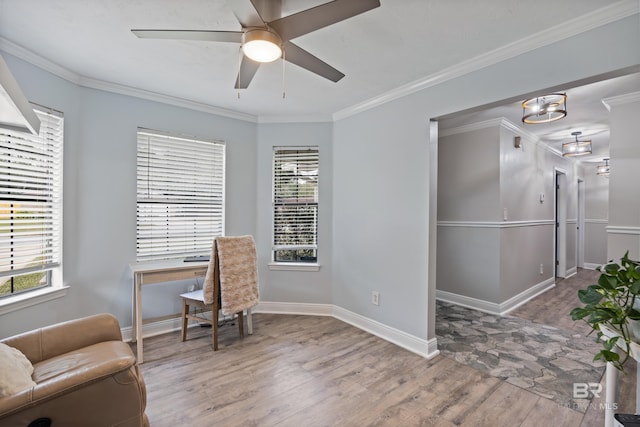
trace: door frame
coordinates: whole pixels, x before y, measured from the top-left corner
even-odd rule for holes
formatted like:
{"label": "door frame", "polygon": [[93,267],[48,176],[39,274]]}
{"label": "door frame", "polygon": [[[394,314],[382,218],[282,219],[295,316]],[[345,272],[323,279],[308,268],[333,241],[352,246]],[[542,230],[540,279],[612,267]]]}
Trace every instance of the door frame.
{"label": "door frame", "polygon": [[555,166],[554,171],[554,226],[554,277],[565,278],[567,270],[566,265],[567,239],[567,234],[566,230],[567,224],[567,171]]}

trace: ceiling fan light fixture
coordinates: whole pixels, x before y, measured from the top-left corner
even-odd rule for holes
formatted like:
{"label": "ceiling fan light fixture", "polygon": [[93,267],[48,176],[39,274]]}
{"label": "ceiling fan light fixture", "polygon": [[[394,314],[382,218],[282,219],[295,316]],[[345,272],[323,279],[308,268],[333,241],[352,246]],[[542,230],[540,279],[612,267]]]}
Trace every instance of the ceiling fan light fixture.
{"label": "ceiling fan light fixture", "polygon": [[257,62],[264,63],[272,62],[281,57],[282,55],[281,41],[280,37],[276,34],[267,30],[259,29],[246,31],[243,35],[242,49],[244,54],[250,59]]}
{"label": "ceiling fan light fixture", "polygon": [[577,156],[584,155],[592,153],[592,145],[591,141],[579,141],[578,137],[582,132],[577,131],[570,134],[575,136],[575,141],[570,142],[562,144],[562,154],[564,157]]}
{"label": "ceiling fan light fixture", "polygon": [[566,106],[566,99],[567,97],[565,93],[552,93],[550,94],[528,99],[522,102],[523,112],[522,122],[528,124],[532,124],[547,123],[561,119],[567,115]]}

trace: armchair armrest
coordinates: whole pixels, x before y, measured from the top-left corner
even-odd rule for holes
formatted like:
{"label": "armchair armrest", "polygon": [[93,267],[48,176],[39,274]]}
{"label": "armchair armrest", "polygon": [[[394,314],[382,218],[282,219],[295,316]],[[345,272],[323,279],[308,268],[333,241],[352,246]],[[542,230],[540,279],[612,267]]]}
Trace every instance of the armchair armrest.
{"label": "armchair armrest", "polygon": [[65,322],[17,335],[2,341],[7,345],[17,348],[34,364],[43,360],[47,359],[85,347],[105,341],[121,341],[122,337],[118,321],[112,314],[100,314]]}

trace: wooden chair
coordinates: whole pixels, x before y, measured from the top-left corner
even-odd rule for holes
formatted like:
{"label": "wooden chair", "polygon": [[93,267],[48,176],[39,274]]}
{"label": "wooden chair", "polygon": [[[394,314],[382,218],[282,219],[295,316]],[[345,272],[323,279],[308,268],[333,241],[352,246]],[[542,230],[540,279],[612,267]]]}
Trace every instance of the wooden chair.
{"label": "wooden chair", "polygon": [[[181,294],[182,306],[181,340],[185,342],[187,332],[189,319],[202,323],[210,324],[212,327],[213,351],[218,351],[218,337],[219,315],[221,307],[220,261],[216,243],[214,240],[212,251],[203,289],[187,293]],[[243,310],[236,312],[240,338],[244,336],[244,319]],[[247,313],[248,333],[252,334],[252,327],[251,308],[246,308]],[[205,317],[201,313],[212,311],[212,318]],[[214,294],[205,300],[205,292],[211,292]],[[210,274],[212,277],[213,286],[206,286],[206,283],[211,281]],[[210,305],[206,300],[213,301]],[[201,309],[200,315],[196,310]],[[193,313],[190,309],[194,309]]]}

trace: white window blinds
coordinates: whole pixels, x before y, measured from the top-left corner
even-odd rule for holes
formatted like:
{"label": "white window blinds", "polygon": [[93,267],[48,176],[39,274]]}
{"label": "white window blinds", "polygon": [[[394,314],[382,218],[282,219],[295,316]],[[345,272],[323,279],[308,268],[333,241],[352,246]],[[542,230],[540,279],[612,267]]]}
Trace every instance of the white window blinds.
{"label": "white window blinds", "polygon": [[168,135],[154,131],[139,128],[137,142],[137,261],[160,259],[180,258],[191,255],[209,255],[214,237],[224,234],[224,200],[225,146],[223,142],[202,140]]}
{"label": "white window blinds", "polygon": [[317,262],[318,196],[318,181],[319,153],[317,147],[292,148],[286,147],[274,147],[273,186],[274,225],[273,256],[274,261],[291,262]]}
{"label": "white window blinds", "polygon": [[[62,250],[61,232],[62,224],[62,172],[63,150],[63,113],[36,107],[35,111],[41,122],[40,135],[33,135],[0,128],[0,295],[6,295],[49,284],[51,275],[43,273],[60,266]],[[14,283],[14,278],[23,275],[19,283]]]}

